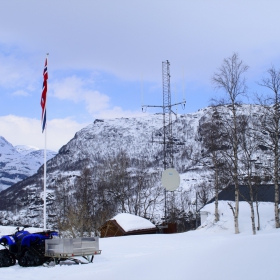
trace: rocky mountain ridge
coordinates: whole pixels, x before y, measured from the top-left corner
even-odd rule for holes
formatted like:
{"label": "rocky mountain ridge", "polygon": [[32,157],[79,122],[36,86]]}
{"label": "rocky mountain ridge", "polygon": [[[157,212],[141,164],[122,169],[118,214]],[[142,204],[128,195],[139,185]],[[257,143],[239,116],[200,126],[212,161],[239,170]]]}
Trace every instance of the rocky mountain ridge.
{"label": "rocky mountain ridge", "polygon": [[[15,146],[8,142],[4,137],[0,136],[0,191],[8,188],[14,184],[25,179],[26,178],[31,176],[36,173],[39,168],[43,163],[44,159],[44,150],[36,149],[38,148],[23,145]],[[47,152],[47,160],[53,158],[57,153],[49,150]]]}

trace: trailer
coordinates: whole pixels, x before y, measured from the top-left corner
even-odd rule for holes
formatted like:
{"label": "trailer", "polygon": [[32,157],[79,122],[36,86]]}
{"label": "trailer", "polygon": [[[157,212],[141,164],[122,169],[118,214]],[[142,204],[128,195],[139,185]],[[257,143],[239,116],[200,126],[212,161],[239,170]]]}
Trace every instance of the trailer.
{"label": "trailer", "polygon": [[94,256],[101,254],[101,250],[99,250],[99,237],[84,237],[80,238],[73,238],[51,239],[45,240],[45,256],[50,258],[51,261],[52,259],[56,265],[61,261],[68,260],[72,260],[77,263],[81,263],[81,261],[77,260],[76,257],[82,257],[89,262],[93,262]]}

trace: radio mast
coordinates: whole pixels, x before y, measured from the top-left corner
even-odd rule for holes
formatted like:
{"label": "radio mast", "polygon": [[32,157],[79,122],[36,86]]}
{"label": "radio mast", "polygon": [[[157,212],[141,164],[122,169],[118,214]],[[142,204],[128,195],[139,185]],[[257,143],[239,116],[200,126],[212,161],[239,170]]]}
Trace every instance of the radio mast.
{"label": "radio mast", "polygon": [[[142,109],[150,107],[157,107],[162,108],[163,112],[163,141],[155,141],[158,143],[163,144],[163,164],[164,170],[174,167],[173,156],[173,145],[175,145],[172,133],[172,114],[177,115],[172,111],[172,107],[181,104],[185,107],[186,101],[181,102],[172,104],[171,102],[170,71],[170,63],[167,59],[166,61],[162,62],[162,75],[163,97],[163,106],[157,105],[142,105]],[[165,190],[165,220],[166,218],[166,188]]]}

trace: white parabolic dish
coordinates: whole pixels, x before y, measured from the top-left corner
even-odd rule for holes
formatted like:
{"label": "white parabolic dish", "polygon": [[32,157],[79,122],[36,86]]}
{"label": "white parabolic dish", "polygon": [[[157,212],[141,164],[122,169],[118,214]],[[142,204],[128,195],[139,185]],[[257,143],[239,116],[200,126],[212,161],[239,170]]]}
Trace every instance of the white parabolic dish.
{"label": "white parabolic dish", "polygon": [[174,191],[179,187],[180,183],[180,178],[179,174],[175,169],[171,168],[164,170],[162,174],[162,184],[167,191]]}

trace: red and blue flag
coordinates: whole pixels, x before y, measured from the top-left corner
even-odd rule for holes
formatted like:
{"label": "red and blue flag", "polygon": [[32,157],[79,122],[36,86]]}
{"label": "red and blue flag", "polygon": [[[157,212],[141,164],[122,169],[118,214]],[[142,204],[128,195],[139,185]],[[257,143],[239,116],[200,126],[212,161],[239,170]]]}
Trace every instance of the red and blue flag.
{"label": "red and blue flag", "polygon": [[45,64],[43,74],[43,82],[42,91],[41,100],[42,114],[41,118],[42,128],[42,132],[43,134],[46,124],[46,112],[47,94],[47,84],[48,76],[47,63],[47,59],[46,57]]}

